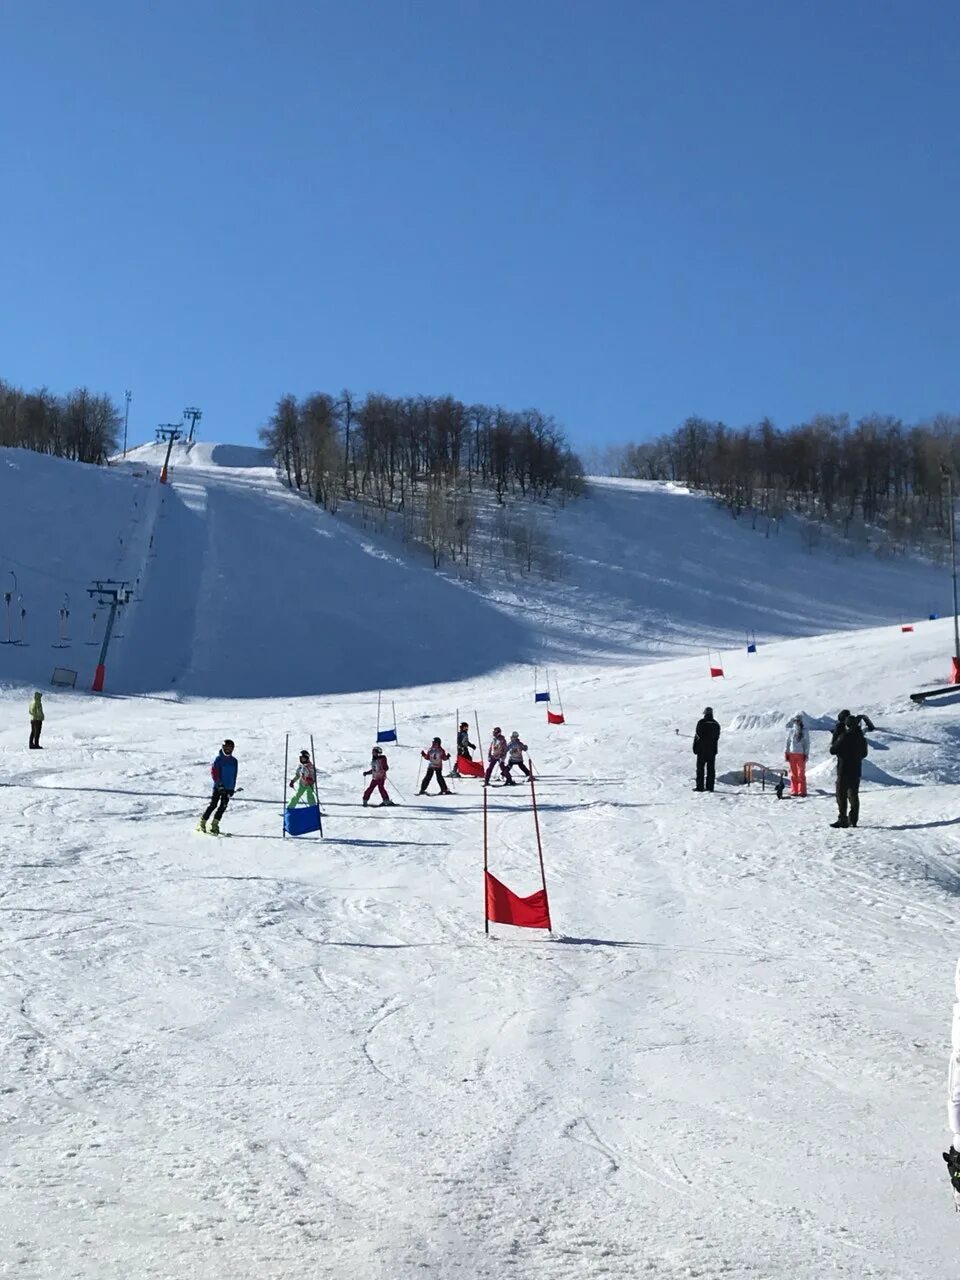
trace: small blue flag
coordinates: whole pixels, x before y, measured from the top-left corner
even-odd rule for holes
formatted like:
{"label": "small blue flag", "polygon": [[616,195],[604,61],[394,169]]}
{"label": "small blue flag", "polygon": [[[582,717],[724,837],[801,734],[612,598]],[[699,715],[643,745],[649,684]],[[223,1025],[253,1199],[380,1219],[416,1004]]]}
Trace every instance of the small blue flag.
{"label": "small blue flag", "polygon": [[750,642],[747,646],[747,653],[749,654],[757,652],[757,647],[755,642]]}
{"label": "small blue flag", "polygon": [[550,702],[550,692],[535,692],[535,702]]}
{"label": "small blue flag", "polygon": [[930,613],[929,616],[929,620],[937,620],[940,616],[936,613]]}
{"label": "small blue flag", "polygon": [[395,728],[393,729],[386,729],[378,731],[376,739],[377,743],[392,742],[397,742],[397,732]]}

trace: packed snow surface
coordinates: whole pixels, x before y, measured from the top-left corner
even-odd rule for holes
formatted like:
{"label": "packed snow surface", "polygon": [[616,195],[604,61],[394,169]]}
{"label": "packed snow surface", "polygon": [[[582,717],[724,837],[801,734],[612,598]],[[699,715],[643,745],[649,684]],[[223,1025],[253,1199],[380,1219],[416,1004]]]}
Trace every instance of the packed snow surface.
{"label": "packed snow surface", "polygon": [[[689,494],[610,484],[569,513],[576,554],[601,562],[554,584],[561,611],[589,598],[581,635],[563,613],[547,640],[509,599],[547,608],[551,589],[515,582],[464,587],[284,492],[257,452],[216,446],[181,456],[172,487],[159,487],[152,452],[103,473],[6,451],[0,461],[1,569],[30,584],[27,645],[0,646],[0,991],[0,1116],[5,1173],[0,1194],[0,1272],[26,1280],[275,1280],[535,1277],[916,1278],[956,1275],[958,1229],[941,1161],[956,932],[960,694],[912,707],[907,693],[943,676],[952,644],[951,622],[897,623],[944,605],[942,573],[790,552],[766,566],[769,542]],[[522,732],[534,761],[554,936],[483,924],[481,790],[471,780],[448,799],[416,796],[420,748],[476,711],[484,744],[494,724]],[[89,575],[141,580],[100,699],[85,692],[98,649],[77,625],[68,650],[51,649],[64,590],[74,613]],[[540,887],[529,787],[490,790],[490,869],[522,895]],[[828,729],[841,706],[873,718],[859,830],[835,831]],[[315,734],[326,839],[281,838],[286,734],[295,753]],[[813,725],[809,799],[784,800],[734,781],[746,760],[782,765],[786,720],[801,710]],[[396,707],[401,745],[387,747],[398,808],[360,808],[380,685]],[[236,739],[240,784],[219,840],[193,831],[208,794],[209,763],[225,735]],[[692,794],[692,726],[707,703],[723,725],[715,794]],[[27,698],[56,662],[82,671],[77,693],[48,690],[42,754],[27,752]],[[800,637],[722,653],[726,679],[710,681],[704,649],[746,629],[745,599],[761,632]],[[563,698],[566,725],[547,728],[528,666],[546,649]],[[39,491],[50,495],[46,529],[29,522]],[[653,661],[665,635],[689,656]],[[645,593],[632,569],[674,586]],[[705,560],[682,559],[699,537]]]}

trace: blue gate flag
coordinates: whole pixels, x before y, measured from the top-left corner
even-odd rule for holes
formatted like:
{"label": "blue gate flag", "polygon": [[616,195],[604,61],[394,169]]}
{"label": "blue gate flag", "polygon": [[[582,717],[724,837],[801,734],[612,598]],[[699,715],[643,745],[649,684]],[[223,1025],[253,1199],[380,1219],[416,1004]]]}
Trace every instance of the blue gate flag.
{"label": "blue gate flag", "polygon": [[940,616],[936,613],[933,612],[929,614],[929,620],[937,620]]}
{"label": "blue gate flag", "polygon": [[306,834],[317,831],[322,832],[319,805],[310,805],[284,809],[284,828],[289,835],[294,836]]}
{"label": "blue gate flag", "polygon": [[535,692],[535,703],[544,702],[550,702],[550,694],[548,690],[547,692]]}
{"label": "blue gate flag", "polygon": [[750,642],[747,646],[747,653],[749,654],[757,652],[757,647],[755,642]]}
{"label": "blue gate flag", "polygon": [[394,727],[393,729],[384,729],[377,732],[376,743],[393,742],[397,742],[397,732]]}

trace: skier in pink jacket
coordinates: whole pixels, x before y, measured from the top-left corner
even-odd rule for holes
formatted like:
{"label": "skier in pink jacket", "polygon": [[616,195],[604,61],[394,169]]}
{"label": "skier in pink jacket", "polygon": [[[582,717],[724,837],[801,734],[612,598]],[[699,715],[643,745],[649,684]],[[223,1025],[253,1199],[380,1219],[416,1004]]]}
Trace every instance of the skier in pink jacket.
{"label": "skier in pink jacket", "polygon": [[372,751],[371,768],[364,772],[364,776],[372,778],[363,795],[363,805],[367,806],[374,789],[378,789],[381,797],[381,805],[392,806],[394,802],[387,793],[385,783],[387,773],[389,768],[387,759],[381,747],[375,746]]}

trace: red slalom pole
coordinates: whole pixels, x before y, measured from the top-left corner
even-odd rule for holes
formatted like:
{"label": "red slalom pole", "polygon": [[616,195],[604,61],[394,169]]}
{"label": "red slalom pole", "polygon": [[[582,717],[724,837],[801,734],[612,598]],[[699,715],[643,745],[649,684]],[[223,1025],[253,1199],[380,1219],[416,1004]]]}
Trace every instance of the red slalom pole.
{"label": "red slalom pole", "polygon": [[488,802],[487,787],[483,789],[483,834],[484,868],[484,921],[485,933],[489,936],[489,919],[487,905],[488,849]]}
{"label": "red slalom pole", "polygon": [[539,862],[549,932],[552,932],[552,925],[550,919],[549,905],[545,874],[542,846],[535,789],[535,773],[532,759],[528,758],[530,773],[530,780],[532,804],[535,825]]}

